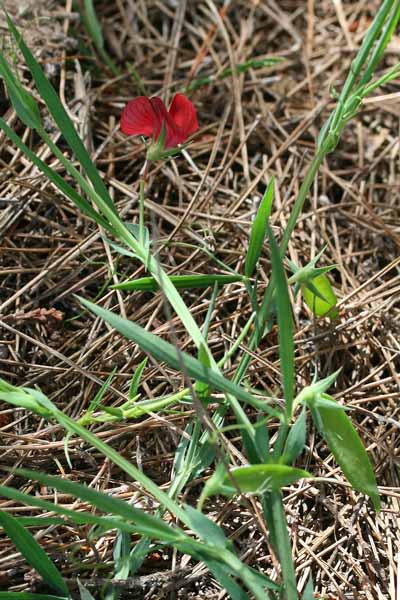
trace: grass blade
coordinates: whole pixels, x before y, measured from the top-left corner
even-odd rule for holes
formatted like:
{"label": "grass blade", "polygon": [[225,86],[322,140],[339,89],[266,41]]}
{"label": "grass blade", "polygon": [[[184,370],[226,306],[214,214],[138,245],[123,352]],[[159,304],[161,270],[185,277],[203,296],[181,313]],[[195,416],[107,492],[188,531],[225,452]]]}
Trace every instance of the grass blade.
{"label": "grass blade", "polygon": [[14,592],[0,591],[0,600],[67,600],[63,595],[63,597],[45,594],[39,593],[41,594],[37,594],[26,592]]}
{"label": "grass blade", "polygon": [[280,561],[282,576],[284,584],[285,595],[284,596],[286,600],[298,600],[295,571],[292,559],[292,553],[287,525],[281,496],[281,492],[273,492],[270,496],[270,502],[272,506],[272,516],[274,527],[274,536]]}
{"label": "grass blade", "polygon": [[4,81],[13,107],[21,121],[29,128],[34,129],[39,129],[42,125],[39,108],[33,96],[22,86],[20,82],[15,76],[11,70],[7,61],[2,53],[0,51],[0,74]]}
{"label": "grass blade", "polygon": [[[160,362],[164,362],[176,370],[180,371],[183,365],[187,374],[194,379],[202,381],[211,387],[225,393],[230,394],[243,402],[259,408],[260,403],[255,399],[253,395],[224,377],[219,373],[208,368],[199,361],[186,353],[179,350],[171,344],[163,340],[134,323],[112,313],[83,298],[79,298],[80,302],[89,310],[110,324],[125,337],[137,343],[140,348],[154,357]],[[271,415],[277,416],[277,412],[265,405],[263,409]]]}
{"label": "grass blade", "polygon": [[294,354],[293,323],[292,311],[287,282],[282,260],[279,249],[272,232],[271,227],[267,223],[267,229],[270,245],[270,250],[272,266],[272,272],[276,290],[275,297],[277,309],[279,336],[279,350],[284,393],[285,397],[285,405],[287,422],[291,420],[294,394],[295,375]]}
{"label": "grass blade", "polygon": [[11,18],[6,13],[8,26],[23,56],[39,92],[48,109],[81,166],[82,166],[96,191],[103,199],[110,209],[115,212],[115,207],[104,183],[101,178],[97,169],[91,159],[71,120],[63,106],[55,90],[52,85],[46,77],[42,69],[25,43],[21,34],[16,28]]}
{"label": "grass blade", "polygon": [[245,273],[246,277],[251,277],[253,274],[260,257],[267,231],[267,225],[271,213],[274,194],[274,178],[272,177],[267,187],[252,225],[245,264]]}
{"label": "grass blade", "polygon": [[90,203],[77,193],[75,189],[70,186],[57,172],[52,169],[32,152],[22,141],[19,137],[8,125],[4,120],[0,118],[0,128],[7,136],[30,160],[51,182],[87,216],[92,219],[105,229],[110,231],[110,226],[106,220],[97,212],[93,208]]}
{"label": "grass blade", "polygon": [[29,479],[43,483],[48,486],[78,498],[89,503],[102,511],[139,525],[148,530],[147,535],[151,532],[152,537],[159,539],[168,539],[171,541],[178,541],[181,536],[179,531],[175,532],[174,528],[167,524],[163,521],[131,506],[126,502],[102,493],[81,484],[40,472],[22,469],[15,472]]}
{"label": "grass blade", "polygon": [[3,528],[18,550],[24,557],[31,567],[37,571],[45,582],[58,593],[69,598],[69,591],[60,573],[48,556],[29,531],[28,531],[19,523],[18,519],[3,511],[0,511],[0,524]]}
{"label": "grass blade", "polygon": [[[170,280],[177,289],[182,289],[205,288],[214,286],[215,284],[222,285],[243,281],[243,277],[240,275],[223,275],[219,274],[213,275],[193,275],[169,276]],[[160,288],[157,282],[153,277],[144,277],[132,281],[128,281],[111,286],[111,289],[116,289],[130,291],[156,291]]]}
{"label": "grass blade", "polygon": [[84,0],[84,11],[82,16],[84,24],[96,47],[101,57],[116,77],[119,73],[119,71],[105,50],[104,45],[104,40],[101,26],[97,18],[97,17],[93,0]]}

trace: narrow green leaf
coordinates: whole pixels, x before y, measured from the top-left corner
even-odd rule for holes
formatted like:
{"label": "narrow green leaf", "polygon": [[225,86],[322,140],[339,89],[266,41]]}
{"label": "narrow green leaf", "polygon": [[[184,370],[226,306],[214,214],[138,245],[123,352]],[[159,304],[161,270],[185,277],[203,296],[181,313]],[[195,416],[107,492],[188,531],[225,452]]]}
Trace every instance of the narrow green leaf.
{"label": "narrow green leaf", "polygon": [[292,415],[295,378],[294,353],[293,322],[292,311],[287,282],[282,260],[278,246],[273,235],[271,228],[267,222],[267,231],[269,239],[273,278],[275,283],[275,298],[278,316],[279,346],[280,361],[285,399],[286,417],[289,422]]}
{"label": "narrow green leaf", "polygon": [[299,455],[304,450],[306,439],[306,413],[304,408],[301,413],[290,430],[286,442],[283,454],[283,462],[290,464],[294,462]]}
{"label": "narrow green leaf", "polygon": [[29,159],[51,182],[87,216],[92,219],[104,228],[109,231],[111,230],[110,226],[106,220],[97,212],[93,208],[90,203],[76,192],[57,172],[53,170],[25,145],[19,137],[7,124],[4,120],[0,118],[0,128],[7,136]]}
{"label": "narrow green leaf", "polygon": [[84,0],[84,10],[83,17],[84,23],[88,31],[91,36],[94,43],[98,49],[104,49],[104,41],[100,24],[97,17],[94,5],[93,0]]}
{"label": "narrow green leaf", "polygon": [[80,596],[80,600],[95,600],[91,593],[87,589],[80,581],[79,578],[77,579],[79,590]]}
{"label": "narrow green leaf", "polygon": [[143,373],[145,368],[147,364],[147,358],[145,358],[136,368],[131,381],[129,390],[128,395],[129,400],[133,401],[138,395],[138,390]]}
{"label": "narrow green leaf", "polygon": [[180,533],[160,519],[147,514],[144,511],[133,508],[128,503],[78,483],[56,477],[39,472],[22,469],[15,471],[27,478],[39,481],[50,487],[74,496],[88,502],[104,512],[116,515],[128,521],[142,525],[153,532],[153,537],[160,539],[166,539],[166,535],[172,541],[176,541],[180,538]]}
{"label": "narrow green leaf", "polygon": [[217,524],[207,517],[200,511],[190,506],[186,506],[185,510],[188,516],[191,528],[198,536],[209,544],[225,548],[228,546],[228,541],[223,531]]}
{"label": "narrow green leaf", "polygon": [[[134,323],[118,316],[107,310],[102,308],[91,302],[85,299],[78,297],[81,303],[89,310],[103,319],[110,324],[125,337],[137,343],[140,348],[154,357],[160,362],[164,362],[176,370],[180,371],[183,364],[187,374],[194,379],[197,379],[220,391],[228,393],[247,404],[259,406],[259,404],[252,395],[241,387],[233,383],[217,372],[208,368],[199,361],[186,353],[179,350],[171,344],[151,333]],[[265,405],[264,410],[270,414],[277,416],[278,413]]]}
{"label": "narrow green leaf", "polygon": [[337,303],[337,299],[330,282],[328,278],[325,274],[322,274],[312,279],[312,286],[317,290],[317,294],[311,289],[305,285],[302,288],[303,297],[305,302],[310,309],[317,317],[321,317],[327,315],[335,319],[339,313],[335,307]]}
{"label": "narrow green leaf", "polygon": [[116,541],[114,547],[113,555],[115,566],[114,578],[126,580],[129,575],[130,571],[130,562],[131,540],[131,536],[125,532],[121,531],[118,533]]}
{"label": "narrow green leaf", "polygon": [[261,202],[255,218],[252,225],[249,241],[245,264],[245,273],[246,277],[251,277],[253,274],[261,254],[267,231],[268,220],[271,213],[274,195],[274,179],[272,176],[268,185]]}
{"label": "narrow green leaf", "polygon": [[13,73],[10,68],[7,61],[2,53],[0,51],[0,76],[4,79],[10,98],[12,104],[18,116],[25,125],[32,129],[39,129],[42,125],[39,108],[34,98],[22,85]]}
{"label": "narrow green leaf", "polygon": [[0,600],[67,600],[71,597],[69,595],[67,599],[64,595],[63,597],[45,594],[39,593],[41,594],[37,594],[26,592],[14,592],[0,591]]}
{"label": "narrow green leaf", "polygon": [[237,488],[232,485],[231,476],[242,493],[263,493],[267,491],[278,491],[283,487],[291,484],[302,478],[307,478],[312,476],[306,471],[289,466],[280,464],[270,464],[261,464],[235,468],[230,471],[230,476],[226,476],[222,485],[221,493],[228,495],[237,494]]}
{"label": "narrow green leaf", "polygon": [[281,569],[284,586],[284,596],[285,600],[298,600],[296,581],[296,576],[292,556],[292,552],[288,530],[281,494],[278,490],[269,495],[269,499],[271,506],[271,513],[273,521],[274,538],[277,548]]}
{"label": "narrow green leaf", "polygon": [[[116,529],[131,534],[140,534],[148,536],[152,538],[171,543],[175,542],[172,536],[174,531],[179,532],[177,528],[167,533],[164,528],[156,528],[151,523],[149,527],[146,523],[135,523],[129,522],[125,519],[117,518],[113,516],[98,516],[88,512],[70,510],[42,499],[40,497],[29,495],[9,487],[0,485],[0,495],[15,500],[19,501],[29,506],[33,506],[62,515],[71,522],[78,525],[93,525],[104,531]],[[181,537],[175,539],[180,541]],[[157,535],[154,534],[156,529]]]}
{"label": "narrow green leaf", "polygon": [[334,410],[316,402],[310,402],[313,419],[316,425],[347,479],[356,490],[369,496],[374,504],[375,510],[380,511],[380,499],[375,476],[366,451],[351,421],[341,406],[331,397],[325,394],[326,399],[338,409]]}
{"label": "narrow green leaf", "polygon": [[35,516],[31,517],[18,517],[18,520],[21,525],[25,527],[29,527],[42,528],[47,527],[53,525],[61,525],[65,523],[64,519],[57,517],[50,517]]}
{"label": "narrow green leaf", "polygon": [[313,579],[311,574],[310,574],[303,592],[301,600],[315,600],[314,592]]}
{"label": "narrow green leaf", "polygon": [[[240,275],[217,275],[192,275],[170,276],[171,281],[177,289],[185,289],[204,288],[211,287],[217,284],[221,286],[237,282],[242,282],[244,278]],[[153,277],[144,277],[132,281],[128,281],[110,286],[112,289],[116,289],[128,291],[156,291],[159,289],[159,285]]]}
{"label": "narrow green leaf", "polygon": [[232,600],[248,600],[248,596],[242,588],[238,585],[234,579],[235,575],[230,569],[216,560],[209,559],[204,561],[209,570],[227,593]]}
{"label": "narrow green leaf", "polygon": [[93,399],[90,403],[87,412],[90,413],[94,412],[100,404],[106,392],[111,384],[117,368],[115,367],[109,375],[106,380],[100,388]]}
{"label": "narrow green leaf", "polygon": [[17,549],[24,557],[32,568],[36,570],[47,584],[51,587],[58,593],[68,597],[69,591],[60,573],[48,556],[29,531],[20,524],[17,519],[4,511],[0,511],[0,524],[15,545]]}
{"label": "narrow green leaf", "polygon": [[95,190],[108,206],[112,210],[115,212],[115,207],[105,185],[100,176],[74,126],[52,85],[46,77],[42,69],[25,43],[21,34],[16,28],[12,20],[7,14],[7,20],[8,26],[24,58],[38,90],[48,109],[83,169],[92,183]]}

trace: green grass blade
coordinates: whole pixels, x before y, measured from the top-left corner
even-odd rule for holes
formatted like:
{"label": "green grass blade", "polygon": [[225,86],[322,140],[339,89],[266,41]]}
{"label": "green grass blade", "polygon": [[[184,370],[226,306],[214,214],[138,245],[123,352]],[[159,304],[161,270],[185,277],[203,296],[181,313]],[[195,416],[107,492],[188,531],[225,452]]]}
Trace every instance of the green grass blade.
{"label": "green grass blade", "polygon": [[284,393],[285,397],[285,408],[287,421],[291,420],[294,394],[295,376],[294,353],[293,322],[292,311],[287,282],[282,260],[278,246],[276,242],[269,224],[267,224],[267,229],[270,245],[270,250],[272,266],[272,272],[276,290],[275,297],[277,309],[279,337],[279,350]]}
{"label": "green grass blade", "polygon": [[[144,519],[139,523],[133,523],[132,518],[129,520],[122,518],[111,516],[100,516],[84,511],[74,511],[42,499],[36,496],[29,495],[9,487],[0,485],[0,495],[47,511],[51,511],[63,516],[76,525],[89,525],[98,526],[104,531],[116,529],[131,534],[139,533],[148,536],[152,538],[171,543],[182,539],[183,533],[178,528],[166,530],[164,521],[150,516],[143,512],[143,515],[151,519],[156,519],[154,523]],[[54,478],[60,481],[62,478]],[[35,476],[39,473],[33,472]],[[25,475],[29,476],[30,472]]]}
{"label": "green grass blade", "polygon": [[51,182],[87,216],[92,219],[105,229],[110,231],[110,227],[107,221],[98,213],[94,210],[90,203],[77,193],[57,172],[53,170],[25,145],[19,137],[7,124],[4,120],[0,118],[0,128],[7,136],[30,160],[36,167],[42,171]]}
{"label": "green grass blade", "polygon": [[[199,380],[222,392],[230,394],[243,402],[259,408],[259,403],[253,395],[224,377],[219,373],[208,368],[196,359],[184,352],[180,351],[171,344],[163,340],[134,323],[112,313],[83,298],[79,298],[80,302],[89,310],[110,324],[125,337],[137,343],[140,348],[154,357],[160,362],[164,362],[176,370],[180,371],[183,365],[186,373],[195,380]],[[277,416],[277,412],[264,405],[263,409],[271,415]]]}
{"label": "green grass blade", "polygon": [[84,24],[96,47],[101,57],[116,77],[119,73],[118,69],[106,52],[104,46],[104,40],[101,26],[97,18],[97,17],[93,0],[84,0],[84,11],[82,15]]}
{"label": "green grass blade", "polygon": [[147,514],[143,511],[135,508],[123,501],[78,483],[43,473],[24,469],[20,469],[15,472],[29,479],[40,482],[48,486],[78,498],[95,506],[102,511],[139,525],[143,528],[147,529],[147,536],[151,533],[152,537],[159,539],[167,539],[171,541],[179,541],[180,537],[183,533],[177,532],[169,525],[157,518]]}
{"label": "green grass blade", "polygon": [[245,263],[245,273],[246,277],[251,277],[253,274],[260,257],[267,231],[267,225],[271,213],[274,194],[274,179],[273,176],[270,180],[261,202],[252,226],[250,236],[248,248]]}
{"label": "green grass blade", "polygon": [[28,127],[34,129],[39,129],[42,125],[40,113],[38,105],[33,97],[21,84],[12,72],[4,56],[0,51],[0,75],[3,79],[6,85],[10,97],[11,103],[21,121]]}
{"label": "green grass blade", "polygon": [[147,358],[145,358],[136,368],[131,381],[129,389],[128,396],[129,400],[132,401],[137,397],[140,383],[144,370],[147,364]]}
{"label": "green grass blade", "polygon": [[[215,284],[222,285],[243,281],[243,277],[240,275],[225,275],[218,274],[214,275],[191,275],[169,276],[170,280],[177,289],[182,289],[205,288],[214,286]],[[111,289],[116,289],[130,291],[156,291],[160,288],[157,282],[153,277],[144,277],[132,281],[128,281],[111,286]]]}
{"label": "green grass blade", "polygon": [[284,584],[284,596],[285,600],[298,600],[295,571],[293,561],[289,535],[281,496],[281,492],[273,492],[270,496],[270,502],[272,506],[272,515],[274,526],[274,535],[281,567],[282,577]]}
{"label": "green grass blade", "polygon": [[19,523],[18,519],[3,511],[0,511],[0,524],[18,550],[24,557],[31,567],[35,569],[46,583],[58,593],[69,598],[69,591],[60,573],[48,556],[29,531],[28,531]]}
{"label": "green grass blade", "polygon": [[115,207],[104,183],[101,178],[97,169],[91,159],[71,120],[63,106],[55,90],[52,85],[46,77],[42,69],[25,43],[21,34],[16,28],[11,18],[7,14],[7,20],[8,26],[24,58],[38,90],[50,113],[76,157],[76,158],[86,173],[96,191],[103,199],[110,209],[115,212]]}
{"label": "green grass blade", "polygon": [[65,523],[65,521],[58,517],[49,517],[35,516],[33,517],[18,517],[19,523],[25,527],[33,527],[40,528],[47,527],[53,525],[61,525]]}
{"label": "green grass blade", "polygon": [[[108,389],[111,384],[117,369],[116,366],[109,375],[106,380],[97,392],[95,396],[91,401],[88,408],[87,413],[91,413],[95,411],[102,401],[104,395]],[[82,417],[85,418],[85,415]]]}
{"label": "green grass blade", "polygon": [[214,576],[215,578],[228,593],[231,600],[248,600],[248,596],[242,588],[238,585],[234,579],[235,574],[232,574],[232,571],[223,565],[216,561],[212,560],[204,560],[207,567]]}
{"label": "green grass blade", "polygon": [[0,600],[67,600],[64,595],[63,597],[39,593],[41,594],[37,594],[26,592],[14,592],[0,591]]}
{"label": "green grass blade", "polygon": [[306,441],[306,413],[304,407],[301,413],[291,428],[287,437],[286,442],[281,460],[290,464],[294,462],[304,449]]}

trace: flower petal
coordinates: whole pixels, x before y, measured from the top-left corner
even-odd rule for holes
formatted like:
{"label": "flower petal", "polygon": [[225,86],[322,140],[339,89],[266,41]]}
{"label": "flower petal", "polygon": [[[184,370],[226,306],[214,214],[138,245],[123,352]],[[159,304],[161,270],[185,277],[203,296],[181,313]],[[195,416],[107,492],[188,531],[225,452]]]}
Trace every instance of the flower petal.
{"label": "flower petal", "polygon": [[161,130],[161,125],[158,114],[154,110],[152,102],[146,96],[139,96],[128,102],[122,113],[120,127],[122,132],[128,135],[137,135],[152,136],[157,127]]}
{"label": "flower petal", "polygon": [[154,131],[154,139],[157,140],[159,136],[161,131],[162,125],[164,122],[167,129],[166,136],[166,140],[168,137],[168,113],[166,108],[162,100],[158,97],[152,97],[150,100],[156,119],[156,125]]}
{"label": "flower petal", "polygon": [[198,130],[199,127],[197,119],[196,110],[192,102],[183,95],[178,93],[173,98],[169,111],[169,115],[182,136],[184,136],[184,140],[193,133]]}

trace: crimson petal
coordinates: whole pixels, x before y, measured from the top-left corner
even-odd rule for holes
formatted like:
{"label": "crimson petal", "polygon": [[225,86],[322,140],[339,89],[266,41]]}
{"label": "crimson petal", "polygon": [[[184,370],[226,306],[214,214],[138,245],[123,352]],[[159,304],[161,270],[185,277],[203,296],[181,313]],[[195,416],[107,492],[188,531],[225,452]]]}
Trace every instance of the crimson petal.
{"label": "crimson petal", "polygon": [[169,115],[180,133],[184,138],[184,140],[193,133],[198,130],[199,127],[195,108],[191,101],[183,95],[178,93],[173,98],[169,111]]}
{"label": "crimson petal", "polygon": [[156,129],[161,129],[161,123],[159,115],[154,109],[151,101],[146,96],[138,96],[127,103],[122,113],[120,127],[122,132],[128,135],[137,135],[152,136]]}

